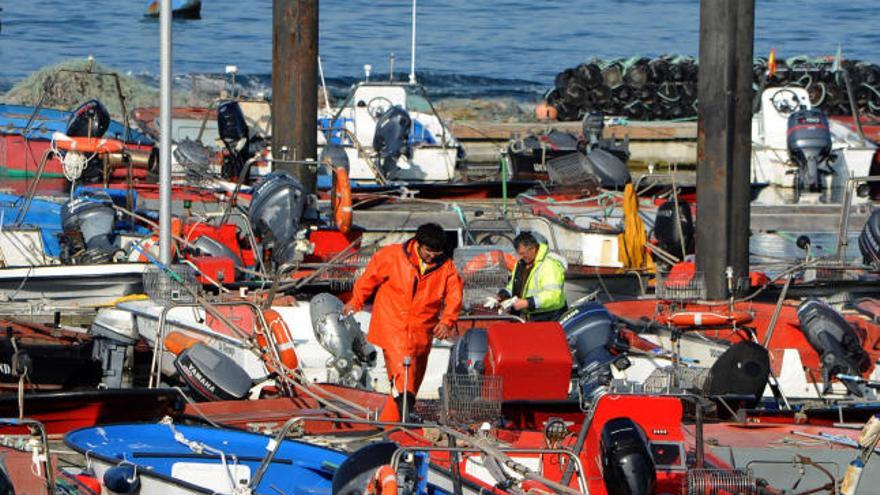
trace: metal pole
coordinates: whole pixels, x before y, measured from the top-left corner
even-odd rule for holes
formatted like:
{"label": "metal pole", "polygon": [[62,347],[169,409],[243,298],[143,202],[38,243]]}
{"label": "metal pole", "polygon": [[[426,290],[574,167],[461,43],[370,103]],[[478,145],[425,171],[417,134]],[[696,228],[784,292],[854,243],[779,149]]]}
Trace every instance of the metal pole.
{"label": "metal pole", "polygon": [[[415,84],[416,82],[415,70],[416,50],[416,8],[417,0],[413,0],[412,9],[412,17],[411,40],[411,67],[409,77],[409,84]],[[393,69],[392,71],[392,78],[393,76]]]}
{"label": "metal pole", "polygon": [[[276,163],[275,169],[287,172],[299,179],[307,193],[314,193],[317,168],[317,124],[318,96],[317,92],[318,78],[318,18],[319,0],[273,0],[273,56],[272,75],[273,93],[272,104],[273,136],[272,147],[274,159],[284,161]],[[311,159],[312,163],[300,163]],[[282,151],[287,148],[286,156]]]}
{"label": "metal pole", "polygon": [[160,9],[160,162],[160,199],[159,244],[160,252],[159,259],[161,263],[168,265],[172,262],[171,241],[171,175],[172,91],[171,87],[172,67],[172,47],[171,24],[172,17],[171,0],[161,0]]}

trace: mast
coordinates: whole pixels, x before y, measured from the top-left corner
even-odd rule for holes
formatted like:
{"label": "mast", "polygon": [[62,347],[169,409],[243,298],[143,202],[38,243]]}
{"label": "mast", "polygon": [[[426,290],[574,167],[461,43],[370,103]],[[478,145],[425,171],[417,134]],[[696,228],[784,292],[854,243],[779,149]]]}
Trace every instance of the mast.
{"label": "mast", "polygon": [[171,0],[161,0],[160,9],[160,145],[160,168],[159,173],[160,195],[159,242],[159,261],[166,266],[172,262],[171,242],[171,180],[172,90],[171,84],[172,64],[172,48],[171,25],[172,15]]}
{"label": "mast", "polygon": [[413,0],[412,6],[411,37],[411,66],[409,76],[409,84],[416,84],[415,68],[416,52],[416,8],[417,0]]}

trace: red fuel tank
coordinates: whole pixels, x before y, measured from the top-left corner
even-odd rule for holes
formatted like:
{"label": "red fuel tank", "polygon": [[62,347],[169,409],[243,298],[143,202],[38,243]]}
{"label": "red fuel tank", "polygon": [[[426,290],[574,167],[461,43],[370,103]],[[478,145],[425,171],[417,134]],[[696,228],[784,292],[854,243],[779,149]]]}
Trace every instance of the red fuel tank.
{"label": "red fuel tank", "polygon": [[572,357],[561,325],[556,322],[512,323],[505,322],[492,325],[487,329],[488,341],[488,351],[484,361],[486,375],[502,376],[502,400],[562,400],[568,397],[572,367]]}

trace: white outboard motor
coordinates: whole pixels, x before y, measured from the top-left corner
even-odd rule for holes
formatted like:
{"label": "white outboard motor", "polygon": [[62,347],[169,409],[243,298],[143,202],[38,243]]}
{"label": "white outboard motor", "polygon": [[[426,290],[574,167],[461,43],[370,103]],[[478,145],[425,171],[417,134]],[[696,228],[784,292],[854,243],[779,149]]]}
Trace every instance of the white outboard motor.
{"label": "white outboard motor", "polygon": [[62,261],[66,263],[104,263],[111,260],[117,250],[114,246],[112,240],[115,218],[115,214],[110,197],[104,193],[96,192],[76,198],[65,203],[61,212],[64,235],[64,249],[62,253]]}
{"label": "white outboard motor", "polygon": [[828,163],[831,157],[832,140],[827,118],[822,110],[814,109],[803,109],[793,113],[788,117],[787,136],[787,146],[790,157],[798,165],[798,187],[802,190],[819,191],[821,175],[832,173]]}
{"label": "white outboard motor", "polygon": [[409,145],[409,137],[412,124],[412,119],[406,110],[399,106],[392,106],[381,115],[377,121],[373,142],[373,147],[379,154],[379,167],[387,178],[394,178],[398,169],[397,162],[401,155],[411,156],[411,149]]}
{"label": "white outboard motor", "polygon": [[880,269],[880,210],[875,210],[871,215],[863,228],[858,241],[864,264],[874,267],[876,269]]}
{"label": "white outboard motor", "polygon": [[[831,390],[831,379],[838,374],[854,375],[858,376],[870,363],[870,357],[862,347],[858,336],[850,324],[836,311],[818,299],[810,298],[800,304],[797,311],[801,331],[820,356],[825,394]],[[864,393],[857,385],[848,381],[843,381],[847,388],[853,394],[861,397]]]}
{"label": "white outboard motor", "polygon": [[272,251],[272,258],[278,265],[295,261],[298,255],[297,246],[297,236],[306,202],[306,193],[300,182],[284,172],[274,172],[266,177],[254,190],[248,213],[248,218],[252,225],[255,233],[261,240],[263,247]]}
{"label": "white outboard motor", "polygon": [[326,292],[312,298],[310,302],[310,312],[313,330],[320,345],[332,355],[326,364],[328,371],[328,381],[354,387],[366,387],[367,370],[375,365],[377,354],[375,347],[367,342],[359,324],[352,316],[342,317],[343,303],[337,297]]}

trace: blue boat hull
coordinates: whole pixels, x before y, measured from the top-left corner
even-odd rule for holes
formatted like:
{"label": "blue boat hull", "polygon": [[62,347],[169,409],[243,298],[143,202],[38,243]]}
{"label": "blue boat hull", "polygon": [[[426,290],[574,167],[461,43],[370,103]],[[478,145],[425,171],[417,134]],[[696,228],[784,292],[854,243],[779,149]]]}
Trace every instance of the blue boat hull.
{"label": "blue boat hull", "polygon": [[[0,134],[9,134],[22,135],[31,140],[50,140],[53,132],[65,132],[71,112],[55,109],[46,108],[40,109],[34,117],[27,133],[23,133],[34,112],[35,107],[23,105],[0,104]],[[118,121],[112,120],[104,137],[121,140],[131,144],[150,145],[154,143],[147,135],[129,127],[127,141],[124,125]]]}

